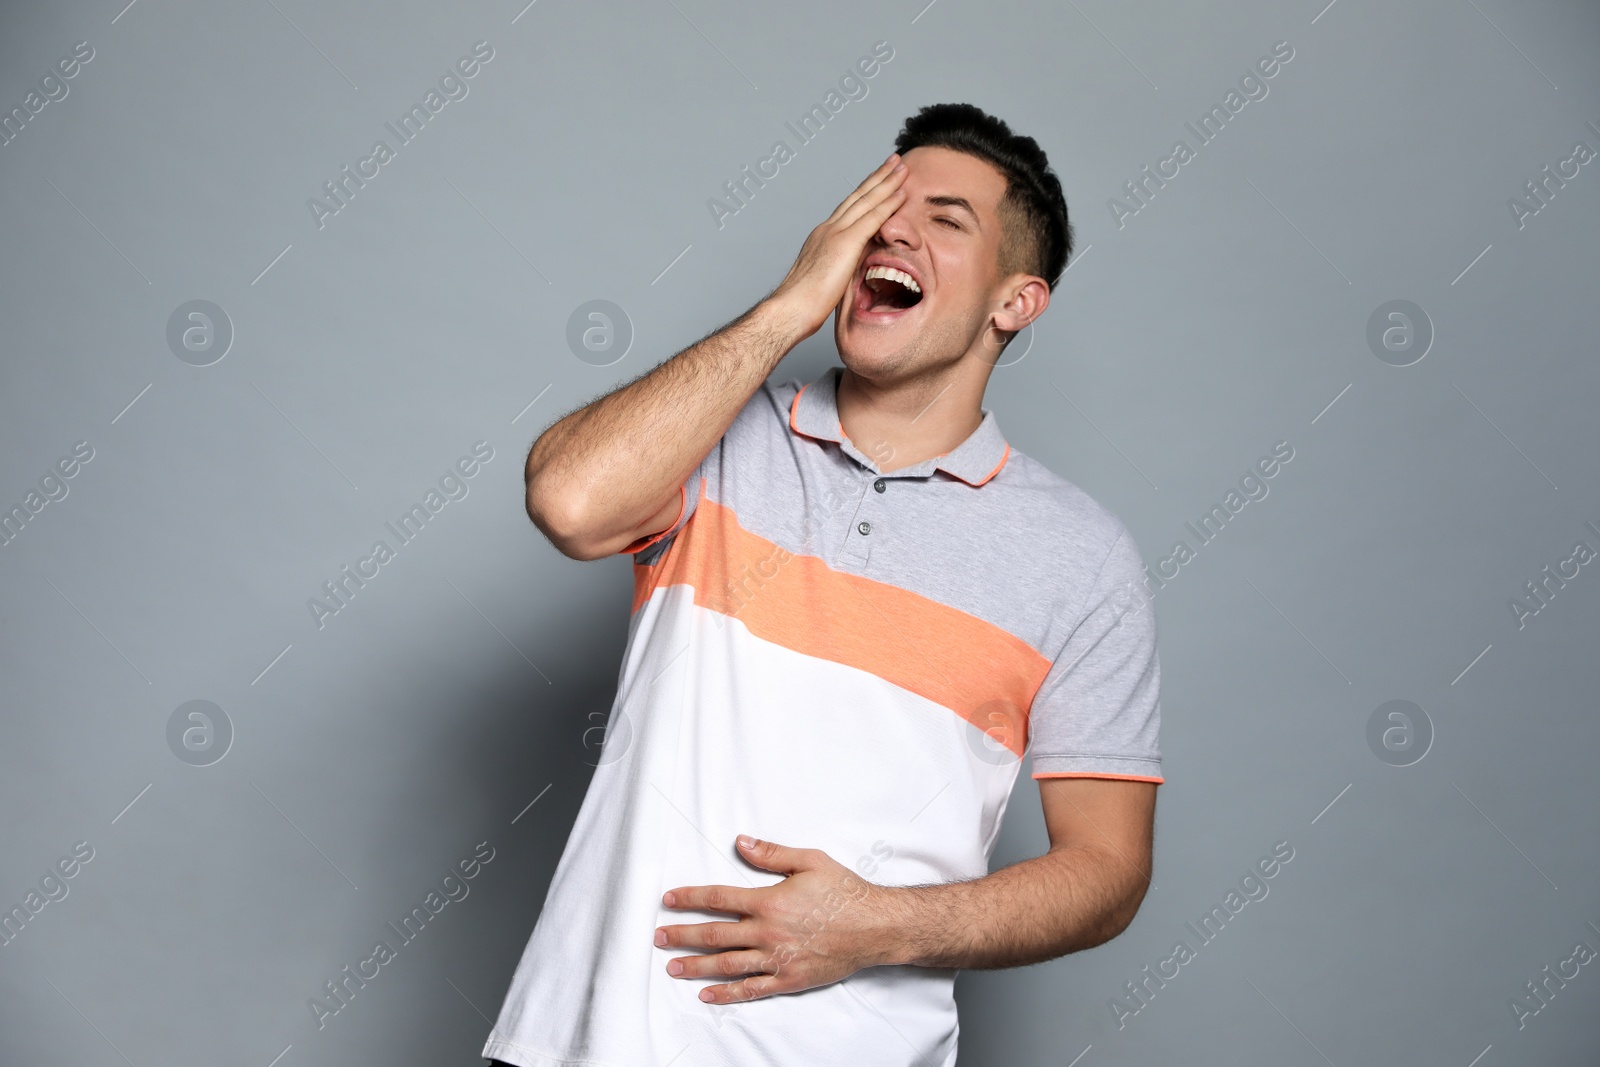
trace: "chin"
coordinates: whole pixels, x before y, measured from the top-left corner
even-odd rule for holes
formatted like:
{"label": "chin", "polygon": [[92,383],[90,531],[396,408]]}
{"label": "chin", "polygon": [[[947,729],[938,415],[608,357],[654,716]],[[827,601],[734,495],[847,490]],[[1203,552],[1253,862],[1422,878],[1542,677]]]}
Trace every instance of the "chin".
{"label": "chin", "polygon": [[959,364],[969,349],[972,339],[966,335],[964,324],[930,318],[921,322],[896,324],[896,328],[884,329],[835,327],[835,341],[840,360],[851,372],[867,380],[882,382],[909,379],[939,368]]}
{"label": "chin", "polygon": [[897,338],[863,336],[859,333],[852,337],[843,337],[843,331],[837,331],[836,344],[841,362],[853,373],[870,380],[893,375],[915,362],[916,342],[903,343]]}

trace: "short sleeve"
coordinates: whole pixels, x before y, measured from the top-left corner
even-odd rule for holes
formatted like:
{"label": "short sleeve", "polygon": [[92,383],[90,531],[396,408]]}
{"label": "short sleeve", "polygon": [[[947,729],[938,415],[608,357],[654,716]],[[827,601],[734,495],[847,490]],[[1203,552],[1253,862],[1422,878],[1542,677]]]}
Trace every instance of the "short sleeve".
{"label": "short sleeve", "polygon": [[1152,598],[1146,586],[1141,555],[1124,526],[1104,561],[1064,648],[1053,663],[1032,704],[1029,719],[1032,777],[1093,777],[1163,782],[1159,741],[1159,665],[1156,643],[1157,630]]}

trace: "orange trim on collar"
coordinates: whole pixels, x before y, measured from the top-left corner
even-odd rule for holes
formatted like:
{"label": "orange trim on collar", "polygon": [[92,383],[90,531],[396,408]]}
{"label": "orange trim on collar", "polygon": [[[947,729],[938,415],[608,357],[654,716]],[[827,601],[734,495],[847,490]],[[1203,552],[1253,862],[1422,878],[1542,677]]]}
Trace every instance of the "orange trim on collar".
{"label": "orange trim on collar", "polygon": [[995,467],[974,485],[981,485],[985,483],[1001,470],[1005,464],[1009,456],[1010,447],[1008,442],[1001,458]]}
{"label": "orange trim on collar", "polygon": [[791,402],[791,409],[789,423],[791,430],[797,433],[804,433],[797,425],[797,415],[800,398],[810,383],[807,383],[802,385],[795,395]]}

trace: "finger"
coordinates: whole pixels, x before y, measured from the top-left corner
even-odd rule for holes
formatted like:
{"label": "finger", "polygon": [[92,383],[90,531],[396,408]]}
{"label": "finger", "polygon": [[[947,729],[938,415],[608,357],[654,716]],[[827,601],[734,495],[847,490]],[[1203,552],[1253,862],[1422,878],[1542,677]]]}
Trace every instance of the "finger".
{"label": "finger", "polygon": [[662,902],[665,907],[676,909],[691,909],[743,914],[751,914],[758,899],[754,890],[723,885],[681,887],[668,891],[663,895]]}
{"label": "finger", "polygon": [[905,172],[901,158],[897,153],[892,155],[873,172],[844,199],[826,221],[831,222],[837,220],[863,197],[889,179],[901,180]]}
{"label": "finger", "polygon": [[656,947],[674,947],[718,950],[751,948],[758,942],[758,933],[748,921],[733,922],[712,922],[693,924],[677,924],[658,927],[655,938]]}
{"label": "finger", "polygon": [[756,948],[702,955],[678,957],[668,961],[666,967],[669,974],[678,978],[703,978],[710,977],[733,978],[771,972],[771,953]]}
{"label": "finger", "polygon": [[877,220],[874,229],[900,206],[907,194],[903,184],[906,171],[900,171],[858,200],[834,222],[834,228],[847,230],[867,220]]}
{"label": "finger", "polygon": [[900,161],[898,154],[893,153],[841,201],[827,221],[832,221],[871,188],[899,167]]}
{"label": "finger", "polygon": [[772,975],[761,974],[749,977],[730,983],[708,986],[700,991],[699,999],[708,1003],[727,1004],[765,998],[775,994],[794,991],[803,987],[791,981]]}
{"label": "finger", "polygon": [[790,847],[773,842],[742,836],[736,843],[739,850],[752,864],[765,870],[789,874],[819,866],[814,850]]}

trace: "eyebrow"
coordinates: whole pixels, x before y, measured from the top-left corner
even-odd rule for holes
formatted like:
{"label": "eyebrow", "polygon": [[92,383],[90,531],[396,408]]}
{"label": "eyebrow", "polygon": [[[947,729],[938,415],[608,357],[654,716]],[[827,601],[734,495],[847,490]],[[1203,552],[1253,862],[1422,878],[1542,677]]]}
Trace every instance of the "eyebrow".
{"label": "eyebrow", "polygon": [[981,224],[977,213],[969,201],[963,197],[948,195],[927,195],[925,199],[925,203],[936,206],[945,206],[959,208],[965,210],[971,217],[975,227],[981,229]]}

